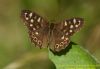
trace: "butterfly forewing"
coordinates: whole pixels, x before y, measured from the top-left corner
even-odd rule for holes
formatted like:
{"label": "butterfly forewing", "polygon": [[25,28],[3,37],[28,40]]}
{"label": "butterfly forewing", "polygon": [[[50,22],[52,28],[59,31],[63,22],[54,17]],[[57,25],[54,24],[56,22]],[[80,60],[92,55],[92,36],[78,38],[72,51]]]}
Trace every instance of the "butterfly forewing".
{"label": "butterfly forewing", "polygon": [[57,51],[62,51],[60,50],[64,49],[69,45],[70,41],[70,36],[72,36],[75,32],[79,31],[83,24],[83,19],[81,18],[74,18],[66,20],[65,20],[60,23],[56,24],[55,25],[53,32],[53,33],[52,37],[51,35],[53,43],[52,41],[51,43],[53,46],[54,47],[50,46],[50,47],[52,50]]}
{"label": "butterfly forewing", "polygon": [[83,19],[81,18],[71,18],[73,19],[69,19],[62,22],[63,24],[63,31],[66,36],[71,36],[72,35],[76,32],[80,30],[80,29],[83,25]]}
{"label": "butterfly forewing", "polygon": [[47,22],[47,21],[44,20],[43,17],[42,17],[35,13],[28,10],[23,10],[21,14],[22,17],[25,22],[25,24],[27,27],[29,32],[29,36],[32,42],[33,43],[37,46],[41,48],[44,47],[48,46],[47,45],[46,41],[47,43],[48,41],[48,36],[47,38],[48,34],[47,36],[48,32],[48,29],[49,31],[48,26],[49,26]]}

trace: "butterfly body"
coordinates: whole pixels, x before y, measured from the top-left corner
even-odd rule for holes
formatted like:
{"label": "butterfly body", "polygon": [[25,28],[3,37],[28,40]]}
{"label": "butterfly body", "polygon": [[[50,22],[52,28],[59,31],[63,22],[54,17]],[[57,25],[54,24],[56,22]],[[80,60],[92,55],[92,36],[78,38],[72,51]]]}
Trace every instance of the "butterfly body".
{"label": "butterfly body", "polygon": [[33,43],[38,47],[42,48],[49,47],[52,51],[57,52],[58,52],[66,48],[70,42],[70,36],[71,36],[81,28],[83,24],[83,19],[81,18],[74,18],[62,21],[63,22],[55,23],[50,23],[47,21],[42,17],[35,13],[28,10],[23,10],[21,14],[22,17],[25,22],[25,24],[27,27],[29,32],[29,36],[31,40],[32,44]]}

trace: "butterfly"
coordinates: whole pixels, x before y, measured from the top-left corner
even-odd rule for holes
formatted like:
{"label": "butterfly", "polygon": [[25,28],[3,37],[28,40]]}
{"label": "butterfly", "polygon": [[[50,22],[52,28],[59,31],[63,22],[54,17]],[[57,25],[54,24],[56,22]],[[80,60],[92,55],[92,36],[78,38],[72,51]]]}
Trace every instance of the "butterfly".
{"label": "butterfly", "polygon": [[67,19],[57,23],[50,23],[41,16],[36,13],[29,10],[22,10],[21,14],[21,18],[25,21],[24,23],[25,25],[28,29],[28,31],[31,42],[35,44],[35,46],[39,47],[40,48],[50,47],[48,48],[55,52],[59,52],[64,49],[68,46],[70,42],[70,38],[75,32],[79,31],[81,27],[82,27],[84,22],[82,21],[84,21],[83,18],[75,18]]}

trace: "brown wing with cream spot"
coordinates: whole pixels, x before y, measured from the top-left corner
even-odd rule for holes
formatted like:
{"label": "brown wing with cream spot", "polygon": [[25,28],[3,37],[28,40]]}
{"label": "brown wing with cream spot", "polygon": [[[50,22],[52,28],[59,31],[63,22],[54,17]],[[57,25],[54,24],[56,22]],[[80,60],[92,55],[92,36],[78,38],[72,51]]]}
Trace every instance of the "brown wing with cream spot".
{"label": "brown wing with cream spot", "polygon": [[70,36],[71,36],[81,28],[83,24],[83,19],[81,18],[71,18],[73,19],[69,19],[57,24],[55,24],[55,26],[53,30],[53,33],[51,37],[52,37],[52,41],[54,41],[50,44],[54,46],[50,46],[50,47],[53,51],[57,51],[58,52],[62,50],[63,49],[64,49],[69,45],[70,41]]}
{"label": "brown wing with cream spot", "polygon": [[[68,20],[63,21],[63,25],[64,27],[63,28],[64,33],[66,33],[66,35],[71,36],[76,32],[79,31],[82,26],[83,26],[83,19],[82,18],[72,18],[72,19],[68,19]],[[66,29],[67,29],[67,30]],[[66,30],[66,31],[65,30]]]}
{"label": "brown wing with cream spot", "polygon": [[44,18],[35,13],[28,10],[23,10],[21,14],[21,16],[25,22],[25,24],[27,27],[29,32],[29,36],[32,42],[33,43],[37,46],[41,48],[44,47],[48,46],[47,45],[46,41],[47,43],[48,41],[48,35],[47,37],[49,29],[48,26],[48,22],[43,19]]}

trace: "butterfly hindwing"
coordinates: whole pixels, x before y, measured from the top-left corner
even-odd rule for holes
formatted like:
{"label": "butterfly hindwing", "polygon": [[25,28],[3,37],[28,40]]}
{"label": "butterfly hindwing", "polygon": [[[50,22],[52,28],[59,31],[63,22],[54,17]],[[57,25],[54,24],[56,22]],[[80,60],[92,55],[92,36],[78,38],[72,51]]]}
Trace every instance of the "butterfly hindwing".
{"label": "butterfly hindwing", "polygon": [[61,31],[54,30],[52,31],[56,33],[53,33],[52,39],[53,43],[52,41],[50,47],[53,51],[57,52],[61,51],[61,50],[66,48],[66,47],[69,43],[70,42],[69,37],[65,37],[65,35],[63,35]]}
{"label": "butterfly hindwing", "polygon": [[[34,43],[36,46],[40,47],[41,49],[42,47],[46,47],[47,44],[45,42],[47,42],[48,40],[47,40],[48,27],[47,26],[49,26],[47,25],[48,24],[47,21],[44,20],[43,17],[40,16],[37,14],[28,10],[24,10],[22,12],[21,15],[24,21],[25,21],[25,24],[27,27],[29,32],[29,37],[30,37],[32,43]],[[44,42],[44,41],[46,41]],[[46,28],[46,29],[45,29]]]}

